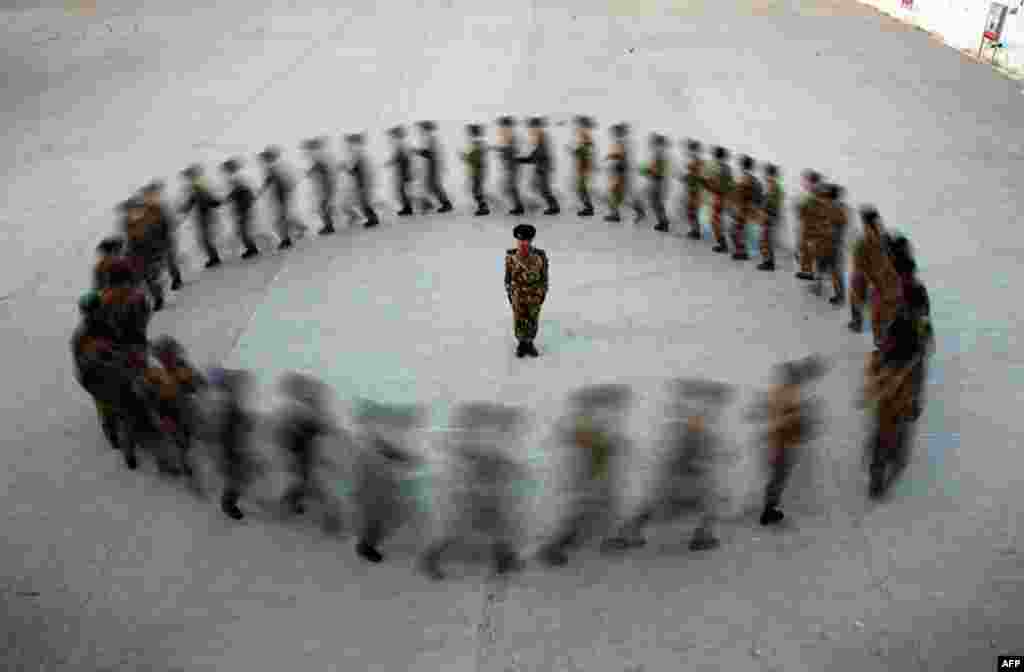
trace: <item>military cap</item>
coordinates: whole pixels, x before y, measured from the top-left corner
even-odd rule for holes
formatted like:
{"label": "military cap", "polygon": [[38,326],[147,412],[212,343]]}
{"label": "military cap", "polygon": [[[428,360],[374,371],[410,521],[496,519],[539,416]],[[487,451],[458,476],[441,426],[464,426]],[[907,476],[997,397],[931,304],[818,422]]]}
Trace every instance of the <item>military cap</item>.
{"label": "military cap", "polygon": [[807,181],[813,185],[819,183],[823,177],[819,173],[813,170],[808,169],[804,171],[803,175],[803,179]]}
{"label": "military cap", "polygon": [[508,116],[501,116],[497,121],[498,125],[505,128],[510,128],[516,126],[516,121],[514,117]]}
{"label": "military cap", "polygon": [[863,223],[877,227],[880,223],[880,214],[875,206],[865,205],[860,208],[860,215]]}
{"label": "military cap", "polygon": [[527,126],[532,129],[538,129],[543,128],[547,126],[547,121],[542,117],[532,117],[527,121]]}
{"label": "military cap", "polygon": [[813,186],[813,195],[824,198],[830,198],[831,190],[829,184],[825,183],[818,183]]}
{"label": "military cap", "polygon": [[727,149],[720,146],[716,146],[713,150],[713,156],[715,159],[722,160],[729,158],[729,153]]}
{"label": "military cap", "polygon": [[241,167],[241,160],[234,158],[224,161],[221,165],[221,169],[225,172],[229,174],[234,174],[240,171]]}
{"label": "military cap", "polygon": [[96,251],[105,254],[116,254],[121,251],[124,245],[124,239],[118,236],[110,236],[103,239],[97,246]]}
{"label": "military cap", "polygon": [[778,177],[778,167],[773,164],[764,164],[764,171],[767,176],[772,177]]}
{"label": "military cap", "polygon": [[658,147],[665,147],[668,143],[668,139],[665,135],[657,133],[652,133],[650,137],[651,144]]}
{"label": "military cap", "polygon": [[306,139],[301,145],[301,148],[306,151],[316,151],[322,149],[326,143],[325,138],[321,137]]}
{"label": "military cap", "polygon": [[693,154],[700,152],[702,147],[700,142],[696,140],[691,139],[686,141],[686,147],[689,152]]}
{"label": "military cap", "polygon": [[841,200],[845,197],[846,189],[840,185],[833,185],[835,190],[835,200]]}
{"label": "military cap", "polygon": [[527,224],[520,224],[513,228],[513,235],[517,240],[532,241],[536,235],[536,229],[534,226]]}
{"label": "military cap", "polygon": [[437,125],[435,121],[426,120],[418,122],[417,126],[423,130],[429,132],[433,132],[437,130]]}
{"label": "military cap", "polygon": [[479,124],[467,124],[466,129],[468,134],[473,137],[478,137],[483,135],[484,129],[483,125]]}
{"label": "military cap", "polygon": [[133,282],[136,276],[134,267],[128,259],[120,258],[114,260],[109,269],[109,278],[111,283],[115,285],[127,284]]}
{"label": "military cap", "polygon": [[353,410],[353,419],[359,424],[365,426],[375,426],[403,430],[409,430],[420,424],[424,417],[423,409],[416,405],[384,404],[364,399],[356,400]]}
{"label": "military cap", "polygon": [[78,301],[78,307],[81,313],[87,315],[96,311],[101,306],[101,298],[98,292],[94,291],[90,291],[83,294]]}
{"label": "military cap", "polygon": [[406,137],[406,131],[404,127],[400,126],[396,126],[389,129],[387,133],[391,138],[401,139]]}
{"label": "military cap", "polygon": [[618,138],[622,138],[628,135],[629,131],[629,125],[623,122],[613,125],[610,129],[612,135]]}
{"label": "military cap", "polygon": [[725,405],[733,396],[731,387],[721,382],[695,379],[678,379],[672,381],[671,385],[677,395],[684,400],[703,402],[718,405]]}
{"label": "military cap", "polygon": [[841,192],[841,187],[833,183],[828,184],[824,185],[825,196],[831,200],[838,200],[840,196]]}
{"label": "military cap", "polygon": [[913,273],[916,269],[916,261],[914,260],[912,247],[908,238],[900,232],[886,233],[886,248],[895,268],[897,272],[902,274]]}
{"label": "military cap", "polygon": [[365,136],[361,133],[357,133],[355,134],[349,134],[344,137],[346,143],[351,144],[364,144]]}
{"label": "military cap", "polygon": [[747,155],[741,156],[739,161],[741,169],[745,171],[749,171],[754,169],[755,165],[755,161],[751,157]]}
{"label": "military cap", "polygon": [[145,208],[145,202],[137,196],[134,196],[125,200],[118,204],[118,210],[122,212],[127,212],[134,209]]}
{"label": "military cap", "polygon": [[580,128],[589,129],[593,129],[595,126],[595,121],[590,117],[581,115],[577,115],[574,119],[575,124]]}
{"label": "military cap", "polygon": [[261,160],[268,162],[276,161],[280,156],[280,149],[275,146],[269,146],[258,155]]}
{"label": "military cap", "polygon": [[165,182],[161,179],[157,178],[152,180],[141,188],[140,192],[144,194],[158,193],[163,191],[165,187]]}
{"label": "military cap", "polygon": [[828,364],[820,357],[813,355],[802,359],[784,363],[779,368],[783,383],[790,385],[803,385],[821,378],[828,371]]}
{"label": "military cap", "polygon": [[202,167],[198,164],[192,164],[182,171],[181,175],[189,179],[193,179],[200,176],[202,173]]}
{"label": "military cap", "polygon": [[589,385],[577,390],[570,395],[570,400],[579,410],[589,411],[601,409],[620,408],[629,402],[632,398],[632,391],[629,385],[610,383]]}

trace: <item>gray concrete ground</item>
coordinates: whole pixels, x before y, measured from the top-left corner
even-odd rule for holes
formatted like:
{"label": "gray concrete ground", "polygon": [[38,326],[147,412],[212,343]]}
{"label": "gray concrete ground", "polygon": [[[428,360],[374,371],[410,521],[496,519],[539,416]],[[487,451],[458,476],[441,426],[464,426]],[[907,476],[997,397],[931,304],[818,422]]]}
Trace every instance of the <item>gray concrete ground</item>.
{"label": "gray concrete ground", "polygon": [[[1002,653],[1024,652],[1017,454],[1021,359],[1015,351],[1021,233],[1014,225],[1021,202],[1013,170],[1022,155],[1019,85],[854,2],[578,2],[563,7],[451,0],[441,6],[362,3],[330,10],[297,2],[220,5],[101,4],[93,14],[69,13],[66,8],[4,10],[3,173],[0,330],[8,381],[0,392],[0,490],[6,515],[0,549],[4,669],[147,670],[517,669],[984,670]],[[804,295],[789,271],[766,278],[673,235],[666,240],[640,227],[577,222],[570,214],[538,224],[552,258],[555,287],[542,332],[547,354],[524,369],[508,356],[503,297],[472,289],[497,263],[512,220],[496,217],[483,225],[467,216],[457,164],[449,157],[449,185],[463,214],[302,243],[291,253],[190,276],[190,283],[156,319],[153,330],[181,336],[199,362],[232,362],[270,374],[313,358],[339,392],[416,390],[429,404],[476,397],[528,404],[541,429],[561,393],[594,377],[630,380],[650,400],[658,376],[683,372],[734,382],[747,400],[778,359],[818,350],[836,358],[836,370],[820,387],[830,404],[830,430],[793,488],[795,525],[771,534],[757,528],[744,500],[756,483],[740,468],[736,515],[723,526],[723,549],[703,557],[685,551],[686,524],[658,529],[649,548],[614,561],[587,550],[564,571],[529,570],[500,584],[469,564],[446,584],[433,585],[410,571],[419,540],[409,531],[388,547],[390,561],[372,568],[359,563],[348,540],[325,540],[307,526],[285,526],[259,508],[240,526],[152,475],[127,473],[101,440],[91,406],[71,379],[67,343],[94,242],[112,225],[110,206],[143,180],[238,152],[250,156],[270,142],[291,148],[306,135],[371,130],[422,117],[440,120],[450,157],[461,143],[461,124],[505,114],[547,114],[557,121],[582,113],[715,143],[782,165],[794,194],[800,169],[814,166],[847,186],[853,202],[871,201],[915,242],[931,293],[939,346],[910,478],[885,507],[865,504],[859,460],[862,420],[851,406],[866,341],[843,332],[844,315]],[[749,456],[749,428],[736,422],[728,429],[730,444]],[[538,533],[553,519],[552,498],[539,498]],[[383,362],[393,352],[384,383],[358,361]],[[377,134],[370,149],[382,162],[385,139]],[[299,317],[316,335],[300,342]],[[650,415],[647,403],[632,421],[639,428]],[[568,179],[568,158],[561,155],[558,179]],[[390,321],[392,337],[371,341]],[[422,368],[399,376],[419,356]]]}

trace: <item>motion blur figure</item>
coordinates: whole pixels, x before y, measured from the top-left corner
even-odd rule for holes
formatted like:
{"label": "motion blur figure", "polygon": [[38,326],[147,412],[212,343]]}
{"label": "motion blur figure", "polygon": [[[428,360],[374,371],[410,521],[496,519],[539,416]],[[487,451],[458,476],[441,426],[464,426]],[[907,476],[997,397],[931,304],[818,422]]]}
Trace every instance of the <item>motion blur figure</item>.
{"label": "motion blur figure", "polygon": [[110,283],[110,270],[115,261],[120,257],[124,247],[124,236],[107,236],[96,247],[97,259],[93,268],[92,285],[94,291],[99,292],[108,287]]}
{"label": "motion blur figure", "polygon": [[343,164],[342,169],[352,177],[354,185],[354,191],[359,209],[365,218],[364,227],[369,228],[379,225],[379,219],[372,205],[372,174],[371,167],[364,151],[365,136],[361,134],[350,134],[344,137],[349,153],[349,160],[347,164]]}
{"label": "motion blur figure", "polygon": [[813,262],[814,260],[809,249],[808,228],[805,221],[809,201],[815,198],[823,179],[819,172],[808,169],[802,175],[803,194],[794,206],[798,228],[795,238],[797,242],[796,256],[799,263],[799,269],[795,277],[804,280],[810,281],[815,280]]}
{"label": "motion blur figure", "polygon": [[245,249],[241,257],[247,259],[257,256],[259,251],[252,237],[252,227],[253,215],[256,199],[255,192],[241,174],[242,163],[240,159],[234,158],[226,161],[221,165],[221,170],[227,177],[229,188],[228,194],[225,200],[230,204],[235,218],[236,232]]}
{"label": "motion blur figure", "polygon": [[259,159],[264,163],[265,175],[264,182],[256,197],[260,197],[269,190],[275,203],[276,214],[275,218],[278,234],[280,238],[279,249],[283,250],[292,247],[293,243],[291,238],[292,220],[291,204],[294,191],[294,180],[280,163],[280,148],[270,146],[259,154]]}
{"label": "motion blur figure", "polygon": [[611,127],[612,144],[608,155],[605,160],[611,163],[609,179],[609,215],[604,218],[606,222],[621,222],[619,210],[627,200],[631,200],[634,208],[637,223],[646,218],[646,212],[640,199],[633,196],[632,189],[631,173],[630,128],[627,123],[618,123]]}
{"label": "motion blur figure", "polygon": [[764,423],[762,438],[766,451],[765,462],[769,475],[765,491],[764,509],[760,519],[761,525],[773,525],[783,520],[784,515],[780,508],[781,498],[794,467],[799,462],[803,448],[820,435],[822,427],[823,403],[820,398],[807,396],[807,388],[826,373],[827,365],[821,358],[813,356],[802,360],[783,363],[777,366],[775,384],[751,411],[750,419]]}
{"label": "motion blur figure", "polygon": [[117,360],[114,331],[101,316],[101,299],[98,292],[92,291],[81,296],[78,303],[81,320],[71,337],[71,350],[76,380],[94,401],[104,435],[115,450],[121,450],[120,421],[117,402],[121,395],[120,387],[125,384],[123,377],[125,373]]}
{"label": "motion blur figure", "polygon": [[310,162],[310,166],[306,174],[314,182],[318,207],[323,224],[318,235],[329,235],[335,233],[335,202],[337,195],[337,176],[332,162],[327,155],[326,138],[319,137],[306,140],[302,146],[306,153]]}
{"label": "motion blur figure", "polygon": [[648,189],[648,199],[657,220],[655,230],[666,233],[669,229],[669,219],[665,207],[665,200],[667,196],[667,181],[671,171],[671,166],[667,154],[668,138],[662,134],[654,133],[650,135],[650,160],[641,172],[649,180]]}
{"label": "motion blur figure", "polygon": [[717,499],[720,495],[717,470],[722,457],[721,442],[717,426],[722,411],[733,395],[732,390],[723,383],[699,380],[673,380],[668,384],[670,401],[667,421],[664,427],[664,449],[651,491],[641,509],[626,522],[619,534],[609,540],[607,546],[617,550],[645,546],[643,531],[650,523],[674,521],[689,512],[697,512],[701,520],[690,541],[690,550],[711,550],[720,545],[714,530],[717,514]]}
{"label": "motion blur figure", "polygon": [[[328,391],[323,383],[305,374],[291,372],[281,378],[280,389],[287,402],[279,415],[277,426],[277,442],[288,462],[293,481],[282,497],[283,507],[292,514],[301,516],[305,511],[305,504],[311,498],[319,500],[324,506],[328,518],[332,515],[327,506],[327,493],[316,473],[322,459],[321,442],[332,433],[333,426],[328,411]],[[332,528],[334,523],[325,523],[325,527]]]}
{"label": "motion blur figure", "polygon": [[122,218],[122,227],[125,241],[124,256],[132,261],[153,302],[153,311],[160,311],[164,304],[164,293],[161,277],[167,254],[168,232],[160,230],[162,223],[159,212],[147,206],[142,197],[134,197],[121,204]]}
{"label": "motion blur figure", "polygon": [[451,211],[453,207],[443,187],[443,152],[436,134],[437,126],[434,121],[420,121],[417,125],[420,130],[422,141],[422,146],[414,151],[426,162],[425,181],[425,192],[439,201],[440,205],[438,212],[443,214]]}
{"label": "motion blur figure", "polygon": [[154,230],[163,238],[158,240],[158,244],[165,252],[164,264],[171,278],[171,291],[179,291],[182,286],[182,280],[178,258],[179,254],[177,236],[179,222],[175,216],[173,208],[167,203],[165,196],[165,183],[161,180],[154,180],[141,189],[141,194],[147,207],[154,211],[158,222]]}
{"label": "motion blur figure", "polygon": [[171,336],[163,336],[152,343],[152,351],[174,383],[174,394],[165,400],[166,415],[173,421],[175,429],[171,438],[178,451],[177,457],[182,472],[188,480],[189,485],[194,492],[201,494],[202,490],[193,460],[193,441],[197,433],[196,425],[199,411],[197,398],[206,385],[205,378],[190,361],[183,345]]}
{"label": "motion blur figure", "polygon": [[[584,387],[571,395],[569,411],[557,428],[560,441],[570,451],[568,469],[569,498],[567,515],[553,538],[541,547],[540,558],[545,564],[559,566],[568,563],[567,551],[578,547],[595,534],[606,534],[612,529],[622,491],[623,457],[629,450],[624,427],[632,399],[632,391],[627,385],[603,384]],[[607,538],[602,546],[607,547]]]}
{"label": "motion blur figure", "polygon": [[197,230],[201,247],[208,257],[206,268],[214,268],[222,263],[214,242],[217,208],[221,206],[221,201],[213,195],[205,181],[203,174],[202,167],[198,165],[192,165],[184,170],[181,175],[186,184],[186,199],[179,212],[184,216],[188,216],[194,209],[197,219]]}
{"label": "motion blur figure", "polygon": [[536,117],[528,120],[529,133],[533,149],[531,153],[519,159],[521,163],[533,165],[534,169],[532,184],[534,192],[545,201],[547,208],[544,212],[545,215],[557,215],[560,211],[560,207],[551,189],[551,178],[553,170],[553,159],[550,149],[550,145],[546,131],[547,121],[540,117]]}
{"label": "motion blur figure", "polygon": [[358,521],[358,539],[356,551],[359,556],[372,563],[380,563],[384,557],[379,549],[380,543],[389,538],[412,517],[412,500],[403,494],[402,483],[408,478],[410,470],[417,462],[409,448],[410,433],[423,423],[423,410],[417,406],[388,405],[362,400],[354,413],[357,428],[356,439],[358,446],[355,469],[355,499]]}
{"label": "motion blur figure", "polygon": [[712,197],[711,225],[716,244],[712,250],[717,253],[726,253],[728,249],[724,230],[723,217],[729,199],[732,194],[735,185],[731,167],[728,162],[730,154],[726,148],[718,146],[713,148],[712,156],[713,162],[706,178],[705,184]]}
{"label": "motion blur figure", "polygon": [[595,123],[592,118],[585,116],[577,116],[574,120],[576,127],[576,146],[568,148],[574,159],[576,174],[576,192],[582,208],[577,214],[581,217],[591,217],[595,214],[590,193],[590,181],[593,173],[595,160],[595,151],[592,133]]}
{"label": "motion blur figure", "polygon": [[753,221],[759,211],[764,198],[764,188],[754,174],[755,164],[754,159],[748,156],[741,156],[739,163],[741,173],[733,194],[733,201],[736,214],[732,233],[734,249],[733,259],[740,261],[748,260],[747,241],[747,225]]}
{"label": "motion blur figure", "polygon": [[487,177],[487,149],[483,141],[484,127],[479,124],[469,124],[466,129],[469,140],[469,151],[462,153],[462,159],[466,163],[471,193],[477,204],[476,216],[485,216],[490,214],[489,208],[484,189]]}
{"label": "motion blur figure", "polygon": [[497,137],[498,141],[497,146],[490,148],[499,153],[504,172],[504,181],[503,190],[506,196],[512,204],[512,208],[508,214],[512,216],[521,216],[526,213],[521,198],[519,187],[520,170],[519,151],[519,142],[516,132],[516,120],[509,116],[503,116],[498,119]]}
{"label": "motion blur figure", "polygon": [[454,410],[452,423],[455,434],[450,442],[449,449],[457,464],[458,482],[455,487],[453,507],[455,520],[446,522],[449,528],[428,547],[421,560],[421,569],[435,581],[445,578],[440,566],[442,553],[453,544],[475,534],[484,537],[492,548],[494,573],[503,574],[521,568],[522,564],[515,549],[516,540],[521,534],[515,515],[511,487],[525,478],[524,470],[508,456],[509,445],[515,438],[515,433],[523,420],[522,412],[517,409],[497,404],[479,402],[464,404]]}
{"label": "motion blur figure", "polygon": [[392,141],[393,149],[393,155],[387,166],[394,168],[394,180],[396,195],[400,205],[400,209],[397,214],[403,217],[414,215],[411,201],[408,194],[408,187],[412,180],[411,162],[408,151],[405,145],[406,132],[404,127],[397,126],[389,129],[388,134]]}
{"label": "motion blur figure", "polygon": [[222,406],[218,425],[215,429],[219,451],[218,467],[224,481],[221,508],[224,513],[235,520],[242,520],[245,516],[237,504],[254,476],[255,462],[249,451],[249,440],[252,429],[252,421],[247,407],[252,384],[251,373],[239,370],[215,369],[210,376],[210,382],[219,394]]}

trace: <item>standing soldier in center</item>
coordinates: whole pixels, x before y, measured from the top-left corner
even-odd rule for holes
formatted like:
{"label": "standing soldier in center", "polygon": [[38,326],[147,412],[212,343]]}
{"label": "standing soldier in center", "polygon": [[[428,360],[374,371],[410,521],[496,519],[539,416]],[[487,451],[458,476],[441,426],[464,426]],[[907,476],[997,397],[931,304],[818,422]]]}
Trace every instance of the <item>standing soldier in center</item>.
{"label": "standing soldier in center", "polygon": [[542,118],[536,117],[529,120],[529,131],[534,147],[533,151],[528,155],[519,159],[521,163],[534,165],[534,178],[532,184],[534,189],[546,202],[548,208],[544,211],[544,215],[557,215],[560,211],[559,205],[552,192],[550,181],[553,167],[553,162],[545,129],[546,121]]}
{"label": "standing soldier in center", "polygon": [[258,155],[265,166],[266,173],[265,182],[256,196],[260,197],[270,189],[277,205],[277,226],[280,239],[279,249],[284,250],[292,247],[293,243],[290,236],[291,226],[291,198],[294,190],[291,178],[285,174],[284,169],[279,165],[280,151],[277,147],[269,147]]}
{"label": "standing soldier in center", "polygon": [[181,214],[187,216],[194,208],[196,211],[200,244],[208,258],[205,268],[211,268],[220,265],[221,261],[213,240],[215,211],[222,204],[209,190],[203,178],[201,165],[192,165],[182,172],[182,176],[188,183],[188,194],[187,199],[181,209]]}
{"label": "standing soldier in center", "polygon": [[747,223],[755,217],[763,199],[763,188],[753,173],[755,166],[754,160],[748,156],[741,156],[740,161],[741,175],[735,189],[736,211],[736,216],[733,229],[734,252],[732,256],[733,260],[749,260],[747,249]]}
{"label": "standing soldier in center", "polygon": [[303,148],[307,153],[311,162],[311,166],[307,172],[307,177],[312,178],[317,188],[318,206],[324,225],[319,231],[319,235],[327,235],[335,233],[334,218],[334,205],[337,191],[336,186],[336,174],[326,155],[326,138],[319,137],[303,142]]}
{"label": "standing soldier in center", "polygon": [[519,176],[520,168],[518,142],[515,132],[515,120],[511,117],[505,116],[498,119],[498,138],[499,144],[494,149],[500,152],[501,160],[505,171],[504,190],[513,207],[508,215],[519,216],[525,214],[519,191]]}
{"label": "standing soldier in center", "polygon": [[476,124],[471,124],[466,127],[470,142],[470,147],[468,152],[462,154],[463,161],[467,164],[467,168],[469,175],[472,195],[477,204],[476,216],[483,216],[491,214],[483,188],[487,178],[486,163],[486,148],[482,139],[484,129],[482,125]]}
{"label": "standing soldier in center", "polygon": [[665,209],[666,185],[666,179],[670,171],[666,150],[669,141],[664,135],[653,133],[650,138],[652,156],[650,162],[642,172],[650,180],[649,189],[649,197],[651,206],[658,221],[654,228],[656,231],[667,232],[669,228],[669,220]]}
{"label": "standing soldier in center", "polygon": [[226,201],[232,205],[236,223],[236,231],[245,248],[245,252],[241,255],[243,259],[248,259],[258,255],[259,251],[251,236],[252,217],[253,209],[256,199],[254,191],[246,182],[241,175],[241,161],[237,159],[229,159],[221,165],[222,170],[227,176],[230,188]]}
{"label": "standing soldier in center", "polygon": [[423,141],[423,146],[414,152],[425,160],[427,165],[426,180],[426,191],[440,202],[439,213],[448,213],[454,208],[449,200],[441,182],[442,161],[442,152],[436,136],[436,123],[432,121],[422,121],[417,125],[420,129]]}
{"label": "standing soldier in center", "polygon": [[813,199],[822,179],[821,175],[817,172],[812,170],[806,170],[803,174],[803,185],[805,193],[795,207],[799,229],[796,236],[797,246],[797,257],[800,267],[796,277],[803,280],[814,280],[812,261],[808,248],[805,228],[802,213],[806,211],[805,205],[809,200]]}
{"label": "standing soldier in center", "polygon": [[395,169],[394,179],[397,195],[401,208],[397,213],[399,217],[411,216],[413,212],[412,205],[408,195],[408,186],[412,179],[411,170],[411,161],[404,142],[406,136],[405,129],[399,125],[390,129],[388,133],[392,139],[395,152],[387,165]]}
{"label": "standing soldier in center", "polygon": [[686,145],[688,156],[687,170],[682,179],[686,188],[686,215],[690,229],[686,237],[696,240],[701,239],[701,230],[699,218],[702,192],[705,185],[704,162],[701,156],[701,144],[695,140],[689,140]]}
{"label": "standing soldier in center", "polygon": [[728,249],[726,238],[723,228],[722,218],[726,203],[733,190],[733,178],[731,168],[728,163],[729,153],[724,147],[718,146],[713,149],[714,166],[707,182],[707,186],[712,195],[712,229],[717,244],[712,250],[717,253],[726,253]]}
{"label": "standing soldier in center", "polygon": [[835,296],[830,299],[830,303],[835,306],[841,306],[845,301],[844,270],[844,253],[848,223],[847,209],[842,200],[843,188],[835,184],[828,184],[827,189],[827,202],[829,207],[830,229],[832,239],[829,254],[825,260],[825,266],[830,273]]}
{"label": "standing soldier in center", "polygon": [[772,164],[764,164],[764,170],[766,187],[763,208],[761,226],[760,249],[762,257],[762,263],[758,266],[758,270],[769,271],[775,271],[775,248],[780,216],[783,210],[784,195],[778,175],[778,167]]}
{"label": "standing soldier in center", "polygon": [[577,141],[576,147],[569,149],[574,156],[576,168],[576,191],[583,208],[577,214],[581,217],[590,217],[594,215],[594,210],[589,191],[589,186],[594,164],[594,145],[591,134],[594,124],[591,118],[584,116],[575,117]]}
{"label": "standing soldier in center", "polygon": [[641,200],[633,198],[630,177],[631,164],[628,144],[629,140],[629,126],[625,123],[620,123],[613,126],[610,131],[614,141],[606,160],[612,162],[610,185],[610,213],[604,220],[608,222],[620,222],[619,209],[627,199],[631,199],[636,215],[635,222],[639,223],[647,216]]}
{"label": "standing soldier in center", "polygon": [[372,189],[370,167],[363,151],[364,138],[363,134],[348,134],[345,138],[351,157],[350,163],[344,169],[353,177],[356,194],[360,210],[366,219],[365,227],[369,228],[379,225],[378,217],[372,206],[371,193]]}
{"label": "standing soldier in center", "polygon": [[513,233],[518,242],[518,247],[507,251],[505,261],[505,287],[508,298],[513,310],[515,335],[519,343],[516,354],[520,358],[527,356],[535,357],[540,356],[533,343],[538,330],[539,314],[549,288],[549,262],[544,250],[532,247],[531,242],[536,234],[536,228],[530,225],[520,224],[515,227]]}
{"label": "standing soldier in center", "polygon": [[159,228],[166,233],[166,258],[165,263],[171,279],[171,291],[179,291],[183,285],[178,260],[178,250],[176,234],[178,227],[178,223],[173,214],[173,209],[164,201],[164,184],[162,180],[154,180],[142,189],[142,194],[147,206],[157,211],[161,222]]}

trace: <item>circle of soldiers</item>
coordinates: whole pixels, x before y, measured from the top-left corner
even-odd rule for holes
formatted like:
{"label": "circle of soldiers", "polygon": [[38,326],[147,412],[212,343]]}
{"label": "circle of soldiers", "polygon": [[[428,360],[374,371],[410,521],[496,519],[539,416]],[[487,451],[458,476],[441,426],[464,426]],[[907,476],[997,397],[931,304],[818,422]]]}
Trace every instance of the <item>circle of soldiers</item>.
{"label": "circle of soldiers", "polygon": [[[239,503],[269,465],[250,449],[254,415],[246,409],[253,384],[248,372],[215,368],[204,374],[190,362],[185,348],[172,337],[148,338],[149,319],[164,303],[162,276],[167,271],[174,291],[183,284],[176,259],[175,214],[195,214],[208,268],[222,263],[213,241],[217,208],[230,203],[246,259],[260,254],[251,231],[255,202],[268,190],[274,199],[280,250],[292,247],[294,181],[280,164],[280,149],[269,148],[258,154],[267,174],[258,192],[241,177],[242,160],[232,158],[221,165],[229,187],[226,198],[214,195],[198,165],[182,171],[186,195],[180,208],[168,206],[158,180],[121,205],[121,234],[101,241],[91,289],[78,300],[81,320],[70,341],[77,379],[95,402],[102,431],[130,469],[137,469],[141,452],[152,456],[161,475],[182,479],[201,497],[208,491],[194,444],[210,446],[221,493],[221,510],[232,519],[245,517]],[[668,386],[662,469],[642,507],[626,516],[621,473],[629,449],[624,429],[633,398],[627,385],[591,385],[571,395],[569,410],[554,432],[568,450],[572,495],[561,525],[540,548],[539,557],[549,565],[566,564],[569,552],[600,529],[605,552],[643,546],[645,527],[695,512],[701,516],[689,548],[704,551],[720,544],[715,531],[723,489],[713,479],[722,458],[719,418],[733,396],[730,386],[716,381],[674,380]],[[338,533],[349,510],[359,555],[370,562],[383,561],[379,546],[412,518],[417,507],[407,485],[420,477],[423,459],[411,446],[424,418],[423,408],[360,401],[349,428],[329,417],[329,388],[307,375],[290,372],[279,383],[286,402],[275,424],[275,436],[293,479],[279,500],[286,515],[304,515],[307,503],[317,503],[325,533]],[[860,208],[863,233],[852,247],[850,331],[862,332],[864,304],[870,304],[875,349],[868,355],[860,406],[871,412],[874,426],[865,445],[871,498],[882,499],[907,466],[911,433],[921,413],[927,360],[934,351],[927,290],[917,277],[913,249],[905,236],[886,231],[875,207]],[[452,413],[446,453],[464,485],[449,492],[457,511],[420,556],[421,570],[440,579],[442,554],[453,542],[481,533],[493,547],[495,570],[504,573],[520,566],[521,526],[517,521],[511,484],[528,479],[515,445],[525,417],[520,409],[480,402],[459,405]],[[727,149],[715,147],[706,163],[699,142],[686,140],[685,207],[690,239],[701,239],[700,210],[708,202],[716,253],[728,252],[723,216],[732,213],[733,259],[748,259],[746,226],[760,226],[761,270],[775,271],[775,240],[785,202],[778,167],[764,163],[762,185],[750,156],[739,157],[740,178],[734,180]],[[781,497],[804,447],[820,433],[822,402],[808,391],[827,371],[828,363],[815,356],[778,365],[775,383],[749,412],[747,419],[761,423],[767,479],[761,525],[782,522]],[[802,177],[807,194],[797,203],[799,276],[820,296],[823,274],[832,277],[834,306],[845,302],[843,275],[847,217],[842,188],[807,170]],[[537,229],[521,223],[513,229],[518,246],[506,252],[505,281],[521,357],[539,355],[533,343],[548,285],[548,255],[531,244]],[[334,234],[338,171],[353,177],[357,208],[370,228],[380,223],[370,196],[372,180],[362,135],[348,135],[351,159],[338,169],[330,162],[323,137],[303,142],[316,188],[323,235]],[[543,118],[529,120],[534,150],[521,157],[512,118],[499,119],[497,151],[505,168],[504,190],[514,216],[526,214],[518,187],[520,163],[535,165],[533,188],[547,203],[546,216],[561,212],[550,186],[552,161]],[[440,148],[433,122],[420,122],[423,148],[408,151],[403,128],[390,129],[400,217],[415,214],[409,192],[412,152],[426,161],[425,188],[445,213],[455,209],[441,185]],[[619,222],[621,208],[629,199],[639,222],[646,217],[644,202],[632,196],[628,125],[611,127],[608,222]],[[648,199],[659,231],[669,230],[665,204],[670,169],[665,135],[651,134],[651,161],[639,172],[650,180]],[[581,218],[595,215],[589,184],[595,171],[594,120],[577,116],[574,155]],[[469,148],[463,155],[479,217],[491,213],[483,187],[487,175],[482,125],[468,125]],[[322,449],[330,440],[341,441],[349,458],[341,468]],[[341,495],[332,491],[330,473],[353,486]]]}

